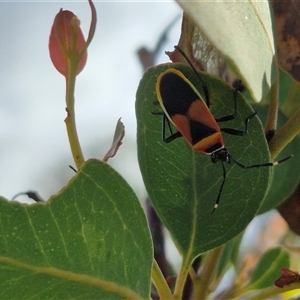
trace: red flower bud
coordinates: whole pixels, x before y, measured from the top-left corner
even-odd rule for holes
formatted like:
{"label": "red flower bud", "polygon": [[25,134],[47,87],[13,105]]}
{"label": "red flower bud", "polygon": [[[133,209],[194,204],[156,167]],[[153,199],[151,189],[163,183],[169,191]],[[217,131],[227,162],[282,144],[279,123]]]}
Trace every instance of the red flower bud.
{"label": "red flower bud", "polygon": [[298,282],[299,284],[300,280],[300,275],[296,272],[290,270],[286,268],[281,268],[281,277],[274,282],[274,285],[280,288],[282,288],[289,285]]}
{"label": "red flower bud", "polygon": [[61,9],[55,18],[52,26],[50,35],[49,40],[49,48],[50,56],[51,60],[55,67],[62,75],[67,76],[69,71],[69,63],[78,63],[76,71],[76,76],[81,72],[85,65],[87,60],[87,52],[84,53],[79,62],[76,62],[76,59],[79,59],[79,54],[86,42],[82,32],[80,28],[80,22],[76,15],[75,15],[70,11]]}

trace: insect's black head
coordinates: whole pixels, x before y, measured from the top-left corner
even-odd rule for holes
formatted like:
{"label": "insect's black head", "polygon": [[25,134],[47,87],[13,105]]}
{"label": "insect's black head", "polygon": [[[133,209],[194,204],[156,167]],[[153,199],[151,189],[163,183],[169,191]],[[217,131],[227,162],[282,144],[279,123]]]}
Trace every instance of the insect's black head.
{"label": "insect's black head", "polygon": [[229,151],[225,148],[223,148],[216,151],[211,154],[211,161],[214,163],[218,162],[216,161],[221,161],[230,163],[230,161],[231,157]]}

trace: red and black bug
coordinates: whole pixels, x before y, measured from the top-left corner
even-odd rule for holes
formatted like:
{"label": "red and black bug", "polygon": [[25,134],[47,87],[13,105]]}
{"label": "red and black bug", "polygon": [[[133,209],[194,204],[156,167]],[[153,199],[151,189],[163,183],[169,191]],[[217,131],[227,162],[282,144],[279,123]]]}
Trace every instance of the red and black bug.
{"label": "red and black bug", "polygon": [[[224,162],[230,163],[232,161],[242,168],[247,169],[261,167],[267,167],[276,165],[289,159],[292,155],[276,162],[271,162],[246,166],[233,158],[225,147],[222,132],[233,135],[242,136],[247,134],[249,121],[256,115],[255,111],[245,118],[244,126],[244,130],[239,130],[231,128],[220,128],[218,123],[232,120],[236,118],[237,112],[237,93],[239,93],[239,83],[233,93],[233,113],[219,118],[214,118],[209,108],[210,102],[208,88],[185,54],[179,47],[175,47],[185,58],[196,73],[199,79],[202,83],[205,97],[205,102],[199,92],[191,82],[187,79],[183,73],[174,68],[170,68],[158,76],[156,83],[156,92],[158,100],[163,110],[163,141],[168,143],[179,137],[184,137],[188,144],[196,151],[210,156],[213,163],[220,161],[223,169],[223,179],[211,214],[213,214],[219,204],[222,191],[227,177]],[[170,122],[179,130],[173,134]],[[171,135],[166,136],[166,128],[168,128]]]}

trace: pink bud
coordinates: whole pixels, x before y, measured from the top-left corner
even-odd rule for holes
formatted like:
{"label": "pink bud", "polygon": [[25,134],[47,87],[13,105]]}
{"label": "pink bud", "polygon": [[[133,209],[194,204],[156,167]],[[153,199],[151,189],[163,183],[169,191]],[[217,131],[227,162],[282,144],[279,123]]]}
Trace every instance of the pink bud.
{"label": "pink bud", "polygon": [[[71,58],[73,64],[75,59],[79,56],[80,51],[84,46],[86,42],[82,32],[80,28],[80,20],[70,11],[61,9],[55,18],[52,26],[50,35],[49,40],[49,47],[50,57],[52,62],[57,70],[64,76],[68,76],[68,72]],[[87,52],[85,52],[78,63],[76,71],[76,76],[81,72],[85,65],[87,60]],[[76,45],[72,45],[75,40],[77,36],[77,41]]]}

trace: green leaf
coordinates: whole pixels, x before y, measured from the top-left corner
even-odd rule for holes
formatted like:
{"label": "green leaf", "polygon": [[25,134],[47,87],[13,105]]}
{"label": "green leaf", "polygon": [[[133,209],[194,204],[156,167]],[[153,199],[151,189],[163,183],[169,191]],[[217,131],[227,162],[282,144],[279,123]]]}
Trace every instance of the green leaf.
{"label": "green leaf", "polygon": [[[201,253],[205,252],[226,242],[243,230],[253,218],[264,197],[269,182],[270,168],[257,168],[245,170],[233,163],[225,165],[227,172],[227,177],[221,197],[219,207],[214,214],[210,215],[218,195],[223,176],[221,163],[213,164],[209,156],[194,151],[183,138],[179,138],[167,144],[162,141],[162,123],[161,116],[153,115],[152,112],[159,111],[160,107],[153,104],[157,101],[155,87],[157,76],[162,72],[171,67],[180,69],[201,93],[202,87],[198,77],[188,66],[179,64],[164,64],[147,70],[139,85],[137,93],[136,110],[138,131],[137,135],[139,164],[147,191],[156,210],[163,222],[170,232],[180,252],[184,255],[189,255],[191,259]],[[245,136],[236,136],[224,134],[225,144],[234,158],[245,165],[251,165],[270,161],[269,153],[261,124],[258,118],[254,116],[249,123],[249,133]],[[210,108],[215,117],[219,117],[233,113],[233,89],[220,80],[204,73],[200,73],[209,90],[211,104]],[[238,113],[236,118],[232,121],[220,123],[224,127],[243,129],[246,117],[253,113],[252,109],[242,96],[238,93]]]}
{"label": "green leaf", "polygon": [[280,73],[279,82],[280,82],[279,93],[279,104],[281,109],[284,114],[288,117],[292,116],[299,108],[300,106],[299,96],[300,92],[300,84],[289,75],[280,69],[279,68]]}
{"label": "green leaf", "polygon": [[239,250],[242,238],[243,238],[243,234],[241,232],[240,234],[236,236],[232,239],[226,243],[226,244],[219,260],[216,275],[217,278],[224,274],[227,269],[231,266],[232,266],[236,267],[238,259]]}
{"label": "green leaf", "polygon": [[238,73],[238,77],[241,78],[246,85],[255,100],[260,101],[268,92],[276,77],[275,53],[274,40],[272,25],[272,16],[268,1],[228,1],[224,0],[216,1],[193,1],[177,0],[184,10],[194,21],[207,38],[221,54],[223,54],[227,60],[234,68]]}
{"label": "green leaf", "polygon": [[279,246],[278,248],[274,248],[266,252],[261,258],[253,272],[249,284],[246,288],[247,291],[251,290],[262,289],[266,288],[273,285],[274,281],[280,276],[280,269],[283,267],[289,268],[290,263],[289,254],[281,248]]}
{"label": "green leaf", "polygon": [[[276,207],[282,202],[288,198],[295,189],[300,180],[300,172],[296,171],[300,169],[300,155],[299,151],[300,147],[300,139],[298,135],[288,144],[276,159],[277,160],[282,159],[289,156],[289,155],[293,154],[293,157],[287,161],[273,168],[273,172],[271,184],[269,188],[268,192],[260,208],[259,209],[258,214],[261,214],[270,210]],[[264,125],[267,118],[268,110],[268,106],[265,106],[256,104],[254,107],[257,111],[260,119]],[[286,122],[287,118],[279,111],[278,118],[278,128],[282,127],[285,122]]]}
{"label": "green leaf", "polygon": [[137,198],[132,190],[120,175],[113,170],[108,164],[95,160],[90,160],[84,164],[80,170],[67,185],[60,192],[45,203],[38,203],[31,205],[22,204],[17,202],[9,202],[4,199],[0,199],[0,293],[1,299],[101,299],[149,299],[150,289],[150,280],[152,261],[152,248],[150,236],[144,213]]}
{"label": "green leaf", "polygon": [[234,238],[226,243],[219,260],[216,272],[216,278],[220,278],[231,265],[231,258],[233,250],[234,244]]}

